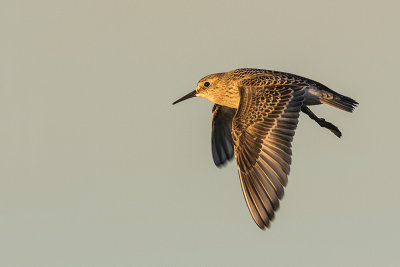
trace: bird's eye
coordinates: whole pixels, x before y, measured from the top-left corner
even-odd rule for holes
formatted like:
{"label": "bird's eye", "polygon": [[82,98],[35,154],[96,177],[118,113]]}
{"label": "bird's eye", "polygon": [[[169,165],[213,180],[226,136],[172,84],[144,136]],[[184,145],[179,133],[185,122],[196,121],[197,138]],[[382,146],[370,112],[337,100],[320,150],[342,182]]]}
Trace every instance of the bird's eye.
{"label": "bird's eye", "polygon": [[205,82],[204,85],[206,87],[207,87],[211,84],[209,82]]}

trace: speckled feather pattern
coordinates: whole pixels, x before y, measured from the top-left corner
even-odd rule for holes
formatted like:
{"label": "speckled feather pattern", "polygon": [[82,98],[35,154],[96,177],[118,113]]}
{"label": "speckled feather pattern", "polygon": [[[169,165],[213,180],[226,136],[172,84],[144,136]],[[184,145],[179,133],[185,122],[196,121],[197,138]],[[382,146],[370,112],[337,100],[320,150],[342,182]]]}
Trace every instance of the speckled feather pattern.
{"label": "speckled feather pattern", "polygon": [[204,97],[215,103],[213,109],[212,132],[212,153],[214,162],[217,166],[221,166],[234,156],[237,164],[243,193],[250,212],[257,225],[262,229],[270,226],[270,222],[274,219],[275,213],[284,194],[284,187],[287,185],[292,153],[291,146],[297,125],[300,112],[304,112],[321,126],[327,128],[337,136],[341,138],[341,133],[336,126],[316,116],[308,107],[309,105],[326,104],[345,111],[352,112],[358,103],[349,97],[344,96],[313,80],[289,73],[268,70],[244,68],[222,73],[217,73],[206,76],[199,81],[195,91],[174,102],[179,102],[194,96]]}

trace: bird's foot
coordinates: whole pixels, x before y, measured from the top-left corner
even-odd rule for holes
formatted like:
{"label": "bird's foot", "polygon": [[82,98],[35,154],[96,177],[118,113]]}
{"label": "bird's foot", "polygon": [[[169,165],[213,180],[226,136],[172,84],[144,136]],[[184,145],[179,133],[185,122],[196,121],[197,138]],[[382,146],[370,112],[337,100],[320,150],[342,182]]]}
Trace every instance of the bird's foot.
{"label": "bird's foot", "polygon": [[328,129],[338,137],[340,138],[342,135],[342,134],[338,128],[339,127],[337,127],[331,123],[327,121],[323,118],[319,118],[318,124],[322,127],[323,127]]}

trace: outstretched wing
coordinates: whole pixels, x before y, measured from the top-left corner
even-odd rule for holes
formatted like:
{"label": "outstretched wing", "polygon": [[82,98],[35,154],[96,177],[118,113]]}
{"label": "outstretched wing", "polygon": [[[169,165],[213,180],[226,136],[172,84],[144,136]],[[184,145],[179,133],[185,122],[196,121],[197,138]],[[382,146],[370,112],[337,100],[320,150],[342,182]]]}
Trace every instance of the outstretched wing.
{"label": "outstretched wing", "polygon": [[232,158],[234,154],[232,135],[232,121],[237,109],[227,107],[215,104],[212,111],[213,112],[212,127],[212,152],[213,158],[215,165],[219,167]]}
{"label": "outstretched wing", "polygon": [[245,199],[252,216],[258,226],[262,229],[269,226],[271,221],[274,217],[274,212],[279,208],[279,200],[283,197],[291,162],[291,143],[297,126],[299,114],[304,98],[306,85],[276,85],[263,87],[239,87],[240,101],[237,113],[233,120],[233,131],[232,131],[236,161],[238,166],[241,184]]}

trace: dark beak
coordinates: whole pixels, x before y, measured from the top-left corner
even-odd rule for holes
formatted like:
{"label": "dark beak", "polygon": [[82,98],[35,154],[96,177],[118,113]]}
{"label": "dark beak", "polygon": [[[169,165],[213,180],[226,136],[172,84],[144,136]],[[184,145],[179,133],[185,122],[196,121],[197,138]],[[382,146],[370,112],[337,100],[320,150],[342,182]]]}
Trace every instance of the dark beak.
{"label": "dark beak", "polygon": [[185,100],[196,96],[196,90],[193,91],[179,99],[172,103],[173,105]]}

